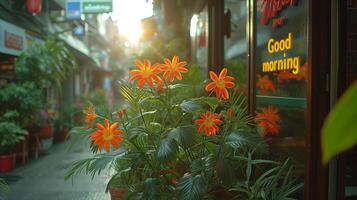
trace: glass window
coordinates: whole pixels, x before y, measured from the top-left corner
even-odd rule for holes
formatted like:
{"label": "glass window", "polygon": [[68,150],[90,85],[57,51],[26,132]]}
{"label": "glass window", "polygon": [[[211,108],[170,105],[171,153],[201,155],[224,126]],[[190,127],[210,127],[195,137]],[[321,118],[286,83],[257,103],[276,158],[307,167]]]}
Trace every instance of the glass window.
{"label": "glass window", "polygon": [[[255,50],[256,106],[256,113],[261,113],[262,119],[258,122],[261,126],[261,132],[268,141],[271,146],[271,150],[274,154],[274,157],[281,157],[282,160],[289,156],[293,161],[296,167],[296,173],[303,181],[305,155],[304,151],[305,145],[305,139],[307,131],[306,106],[306,86],[308,66],[307,59],[307,49],[308,39],[307,24],[308,10],[307,8],[308,0],[290,0],[286,1],[264,0],[259,0],[256,5],[255,38]],[[302,199],[301,195],[298,199]]]}
{"label": "glass window", "polygon": [[195,14],[191,19],[190,28],[191,43],[192,45],[191,50],[192,48],[192,61],[198,64],[202,70],[202,74],[206,75],[208,70],[208,12],[207,5],[199,14]]}
{"label": "glass window", "polygon": [[230,21],[230,32],[228,36],[226,35],[224,39],[224,64],[228,69],[229,73],[235,77],[240,82],[242,87],[246,89],[247,77],[247,53],[248,49],[247,42],[247,21],[248,13],[247,4],[247,0],[225,0],[225,14],[230,13],[231,16]]}

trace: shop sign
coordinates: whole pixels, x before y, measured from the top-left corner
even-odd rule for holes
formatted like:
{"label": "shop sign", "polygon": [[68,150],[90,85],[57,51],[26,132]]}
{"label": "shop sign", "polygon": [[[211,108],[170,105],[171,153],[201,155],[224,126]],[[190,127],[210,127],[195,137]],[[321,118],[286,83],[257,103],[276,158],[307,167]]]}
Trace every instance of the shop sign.
{"label": "shop sign", "polygon": [[67,0],[66,5],[66,18],[69,19],[81,19],[81,13],[82,15],[81,8],[81,1],[79,0]]}
{"label": "shop sign", "polygon": [[24,40],[23,36],[21,36],[11,32],[5,30],[5,47],[12,49],[19,50],[23,50],[24,46]]}
{"label": "shop sign", "polygon": [[271,19],[272,21],[272,27],[275,28],[285,23],[285,19],[283,17],[279,17],[279,12],[283,10],[284,8],[293,6],[296,4],[297,0],[260,0],[260,9],[262,14],[261,17],[261,24],[263,25],[267,25]]}
{"label": "shop sign", "polygon": [[291,32],[289,32],[286,38],[285,38],[278,40],[277,40],[273,38],[268,39],[267,50],[269,54],[273,54],[282,53],[283,57],[284,58],[273,60],[267,61],[262,63],[262,71],[263,73],[272,72],[276,72],[280,71],[285,70],[291,71],[295,75],[299,73],[301,58],[298,56],[293,57],[289,57],[287,53],[288,50],[292,50],[293,46],[293,36]]}
{"label": "shop sign", "polygon": [[112,12],[112,9],[113,5],[112,0],[83,0],[82,3],[82,12],[85,13],[105,13]]}
{"label": "shop sign", "polygon": [[7,54],[13,55],[17,56],[21,54],[22,51],[26,49],[25,37],[26,35],[24,30],[16,26],[6,22],[2,20],[0,20],[0,52]]}

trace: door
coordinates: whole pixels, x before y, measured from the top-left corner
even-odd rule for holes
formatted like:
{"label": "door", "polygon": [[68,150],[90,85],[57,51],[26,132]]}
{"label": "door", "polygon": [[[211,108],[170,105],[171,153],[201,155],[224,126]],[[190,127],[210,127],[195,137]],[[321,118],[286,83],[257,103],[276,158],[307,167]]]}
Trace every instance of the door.
{"label": "door", "polygon": [[[357,10],[357,0],[340,0],[340,17],[339,26],[340,38],[338,80],[338,95],[341,95],[353,82],[357,81]],[[339,156],[337,159],[337,200],[357,200],[357,146]],[[357,103],[355,107],[350,109],[357,109]]]}

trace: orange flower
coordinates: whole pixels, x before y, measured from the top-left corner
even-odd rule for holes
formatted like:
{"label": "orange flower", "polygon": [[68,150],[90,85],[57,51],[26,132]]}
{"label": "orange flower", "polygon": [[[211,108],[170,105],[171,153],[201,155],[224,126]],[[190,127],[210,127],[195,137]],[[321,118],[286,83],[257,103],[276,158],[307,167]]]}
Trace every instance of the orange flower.
{"label": "orange flower", "polygon": [[85,120],[87,128],[90,128],[92,126],[92,122],[95,121],[96,118],[95,107],[91,105],[85,110],[86,118]]}
{"label": "orange flower", "polygon": [[163,76],[165,80],[168,80],[173,83],[175,76],[177,80],[182,80],[182,76],[181,73],[187,73],[188,71],[188,69],[184,67],[187,65],[187,61],[179,62],[179,58],[178,56],[174,56],[171,62],[169,59],[165,58],[164,60],[165,64],[161,64],[161,69],[164,73]]}
{"label": "orange flower", "polygon": [[195,120],[195,124],[199,125],[198,133],[206,132],[206,135],[209,136],[216,135],[219,129],[217,126],[218,125],[224,123],[218,118],[218,114],[214,113],[212,113],[209,111],[208,111],[205,113],[200,114],[201,119]]}
{"label": "orange flower", "polygon": [[279,133],[280,129],[278,122],[280,119],[280,117],[278,113],[278,109],[271,106],[269,106],[265,108],[262,108],[262,113],[257,113],[256,121],[260,123],[258,125],[264,128],[267,134],[277,135]]}
{"label": "orange flower", "polygon": [[217,74],[212,71],[209,72],[210,76],[210,77],[213,82],[209,83],[206,87],[206,91],[210,91],[214,90],[217,98],[222,98],[225,100],[227,100],[229,98],[229,94],[227,88],[232,88],[236,85],[232,82],[234,79],[234,78],[230,76],[226,76],[227,72],[227,70],[225,67],[220,73],[218,78]]}
{"label": "orange flower", "polygon": [[116,150],[119,146],[119,143],[124,140],[123,139],[122,137],[123,131],[116,129],[119,127],[119,123],[115,123],[111,125],[109,123],[108,119],[105,119],[104,126],[101,124],[97,123],[97,128],[99,129],[91,134],[91,138],[94,142],[98,146],[100,151],[104,148],[108,153],[110,150],[110,145],[112,145]]}
{"label": "orange flower", "polygon": [[266,75],[262,76],[258,75],[258,79],[256,85],[259,90],[260,90],[261,94],[266,94],[270,89],[273,92],[275,92],[276,88],[273,82],[269,79],[268,75]]}
{"label": "orange flower", "polygon": [[152,66],[151,67],[151,63],[149,60],[145,59],[144,62],[139,61],[141,60],[136,60],[135,63],[138,69],[132,70],[129,71],[129,72],[131,76],[129,80],[131,81],[134,80],[138,80],[138,86],[139,88],[143,88],[145,83],[146,83],[150,86],[148,87],[153,87],[155,82],[160,82],[162,81],[160,77],[156,74],[158,74],[161,72],[159,64],[155,64]]}

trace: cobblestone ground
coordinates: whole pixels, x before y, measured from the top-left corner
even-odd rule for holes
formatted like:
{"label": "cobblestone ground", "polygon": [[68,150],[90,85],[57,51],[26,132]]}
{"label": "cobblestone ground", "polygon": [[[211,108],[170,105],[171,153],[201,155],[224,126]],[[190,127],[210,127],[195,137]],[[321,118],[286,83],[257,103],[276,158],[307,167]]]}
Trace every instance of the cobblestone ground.
{"label": "cobblestone ground", "polygon": [[67,169],[74,161],[89,157],[90,157],[90,153],[86,147],[77,147],[68,152],[69,141],[54,145],[45,155],[40,156],[38,160],[31,160],[28,164],[19,167],[10,173],[0,174],[0,176],[5,177],[10,184],[11,192],[8,197],[8,200],[110,200],[110,195],[105,193],[105,187],[108,180],[108,174],[105,172],[91,180],[91,177],[83,174],[79,175],[74,179],[72,184],[71,180],[67,181],[64,181],[64,175]]}

